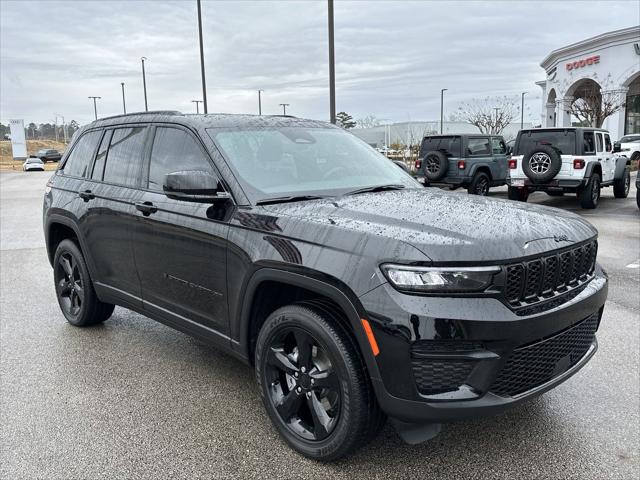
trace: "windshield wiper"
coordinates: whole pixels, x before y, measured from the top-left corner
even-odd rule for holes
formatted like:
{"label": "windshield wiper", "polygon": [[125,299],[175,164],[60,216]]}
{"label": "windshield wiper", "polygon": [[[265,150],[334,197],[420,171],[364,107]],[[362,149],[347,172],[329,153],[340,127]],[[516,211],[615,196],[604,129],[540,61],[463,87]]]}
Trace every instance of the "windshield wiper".
{"label": "windshield wiper", "polygon": [[389,184],[387,185],[381,185],[366,187],[358,189],[346,193],[343,195],[351,195],[363,193],[374,192],[378,192],[388,190],[397,190],[404,189],[406,185],[398,184]]}
{"label": "windshield wiper", "polygon": [[256,205],[263,205],[274,204],[295,202],[309,200],[321,199],[326,197],[321,196],[311,195],[302,195],[298,196],[289,196],[268,198],[262,199],[256,202]]}

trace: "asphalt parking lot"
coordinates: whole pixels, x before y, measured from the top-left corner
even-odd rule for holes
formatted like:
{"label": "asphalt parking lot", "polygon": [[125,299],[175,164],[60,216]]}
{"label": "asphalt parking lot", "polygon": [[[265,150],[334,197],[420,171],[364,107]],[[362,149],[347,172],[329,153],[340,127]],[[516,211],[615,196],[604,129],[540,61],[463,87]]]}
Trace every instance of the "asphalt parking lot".
{"label": "asphalt parking lot", "polygon": [[[416,446],[405,445],[388,425],[374,442],[339,463],[326,465],[304,459],[285,446],[271,426],[259,400],[252,370],[230,357],[172,329],[121,308],[104,325],[82,329],[71,327],[60,314],[54,294],[51,267],[47,261],[41,224],[42,191],[51,172],[0,173],[0,316],[0,478],[339,478],[466,478],[526,478],[625,479],[638,478],[640,467],[640,216],[633,186],[628,199],[614,200],[612,189],[605,189],[598,210],[581,211],[574,197],[551,197],[541,193],[532,194],[530,201],[576,211],[600,229],[599,261],[610,275],[609,299],[598,336],[600,350],[585,368],[558,388],[501,416],[448,425],[435,440]],[[491,195],[506,198],[504,187]]]}

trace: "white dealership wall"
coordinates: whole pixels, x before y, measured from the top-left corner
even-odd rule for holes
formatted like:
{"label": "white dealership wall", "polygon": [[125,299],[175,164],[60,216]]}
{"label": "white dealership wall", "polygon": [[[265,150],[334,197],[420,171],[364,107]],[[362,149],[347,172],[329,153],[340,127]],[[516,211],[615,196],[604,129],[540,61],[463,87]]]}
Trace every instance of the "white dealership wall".
{"label": "white dealership wall", "polygon": [[547,79],[536,83],[542,90],[542,127],[571,126],[571,117],[568,110],[574,99],[573,94],[587,78],[593,80],[600,84],[601,91],[619,95],[625,107],[606,119],[602,127],[610,131],[614,139],[618,139],[626,133],[640,133],[640,126],[636,117],[627,115],[627,102],[631,108],[630,101],[635,99],[640,81],[640,25],[602,34],[553,51],[540,63],[547,75]]}

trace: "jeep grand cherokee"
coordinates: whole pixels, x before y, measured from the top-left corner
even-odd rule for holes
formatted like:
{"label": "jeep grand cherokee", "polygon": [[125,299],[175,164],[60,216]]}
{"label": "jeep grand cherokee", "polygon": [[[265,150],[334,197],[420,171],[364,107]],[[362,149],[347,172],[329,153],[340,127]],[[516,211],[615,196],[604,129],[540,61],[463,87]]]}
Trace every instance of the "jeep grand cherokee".
{"label": "jeep grand cherokee", "polygon": [[71,324],[84,327],[107,320],[118,304],[209,342],[255,367],[256,380],[267,413],[285,441],[304,456],[334,461],[375,436],[388,416],[404,440],[415,442],[434,436],[442,422],[500,412],[559,384],[585,365],[596,350],[596,333],[607,294],[607,278],[596,262],[597,230],[574,214],[537,206],[426,189],[387,159],[346,131],[322,122],[284,117],[225,115],[183,115],[176,112],[150,112],[98,120],[80,130],[47,187],[44,199],[44,230],[60,309]]}

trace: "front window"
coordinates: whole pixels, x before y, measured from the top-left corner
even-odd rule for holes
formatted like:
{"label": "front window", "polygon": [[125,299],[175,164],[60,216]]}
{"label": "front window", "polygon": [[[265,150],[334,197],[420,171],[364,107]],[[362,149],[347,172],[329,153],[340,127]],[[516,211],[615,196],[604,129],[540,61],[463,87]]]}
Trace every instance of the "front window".
{"label": "front window", "polygon": [[212,128],[207,131],[226,158],[248,196],[253,202],[276,197],[305,195],[326,196],[340,195],[357,189],[385,185],[399,185],[405,187],[420,188],[419,184],[392,162],[355,136],[336,128],[292,126],[288,127],[230,128]]}
{"label": "front window", "polygon": [[530,131],[522,131],[518,142],[516,155],[523,155],[538,147],[543,145],[553,147],[562,154],[569,155],[576,155],[575,138],[576,134],[575,130],[534,130]]}

